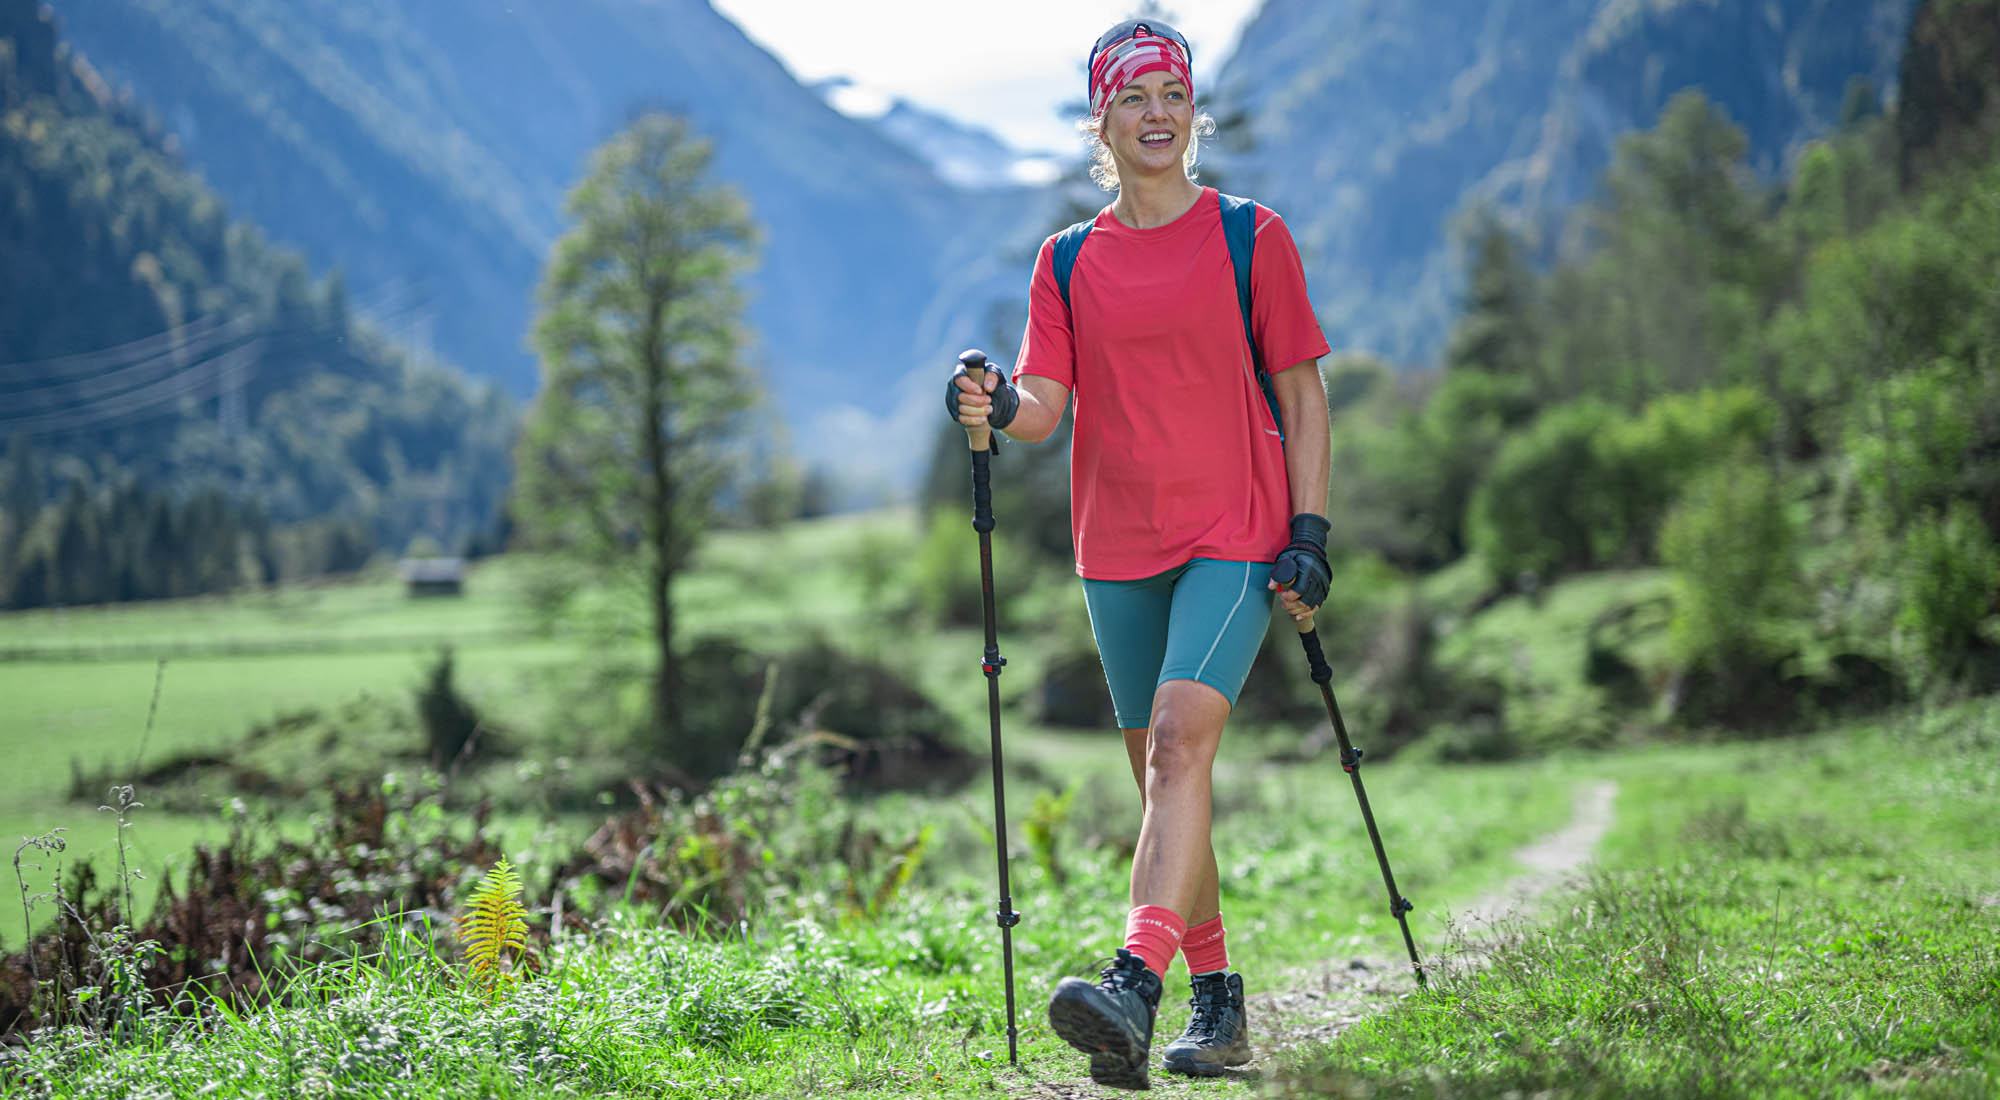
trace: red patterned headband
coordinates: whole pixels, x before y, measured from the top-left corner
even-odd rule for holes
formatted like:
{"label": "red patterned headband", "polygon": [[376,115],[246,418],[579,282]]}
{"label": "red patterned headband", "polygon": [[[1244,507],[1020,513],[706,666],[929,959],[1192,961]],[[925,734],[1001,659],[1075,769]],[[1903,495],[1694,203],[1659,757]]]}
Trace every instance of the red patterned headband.
{"label": "red patterned headband", "polygon": [[1155,71],[1166,71],[1185,85],[1191,97],[1193,88],[1187,53],[1175,39],[1154,34],[1141,24],[1130,37],[1097,51],[1091,66],[1091,114],[1100,117],[1105,111],[1113,93],[1144,74]]}

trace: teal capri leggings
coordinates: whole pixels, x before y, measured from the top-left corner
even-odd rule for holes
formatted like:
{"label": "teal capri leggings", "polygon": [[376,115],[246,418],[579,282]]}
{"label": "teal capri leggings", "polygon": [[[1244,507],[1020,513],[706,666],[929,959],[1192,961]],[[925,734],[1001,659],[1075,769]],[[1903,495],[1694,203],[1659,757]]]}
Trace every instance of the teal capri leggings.
{"label": "teal capri leggings", "polygon": [[1082,588],[1120,729],[1147,728],[1156,687],[1170,680],[1193,679],[1217,689],[1233,706],[1268,629],[1274,593],[1266,587],[1271,563],[1226,561],[1200,558],[1156,576],[1132,581],[1084,580]]}

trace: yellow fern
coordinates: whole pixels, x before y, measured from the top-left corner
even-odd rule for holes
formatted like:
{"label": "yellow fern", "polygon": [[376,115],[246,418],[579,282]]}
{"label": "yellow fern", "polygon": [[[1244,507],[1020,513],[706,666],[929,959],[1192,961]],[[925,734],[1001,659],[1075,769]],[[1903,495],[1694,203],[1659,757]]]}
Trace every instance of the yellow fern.
{"label": "yellow fern", "polygon": [[526,911],[520,899],[522,885],[518,875],[504,855],[492,871],[482,879],[457,921],[461,946],[468,969],[470,984],[490,1000],[505,986],[518,981],[527,951]]}

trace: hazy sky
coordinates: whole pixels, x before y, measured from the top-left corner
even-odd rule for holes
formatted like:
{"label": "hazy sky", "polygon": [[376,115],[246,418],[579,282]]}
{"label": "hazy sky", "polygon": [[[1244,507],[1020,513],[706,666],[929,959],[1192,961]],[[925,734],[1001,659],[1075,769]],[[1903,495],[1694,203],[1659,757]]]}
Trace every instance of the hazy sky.
{"label": "hazy sky", "polygon": [[[801,81],[847,75],[858,87],[841,106],[865,114],[867,94],[902,97],[960,120],[990,129],[1025,151],[1075,151],[1077,137],[1058,109],[1084,97],[1084,61],[1097,34],[1139,9],[1139,0],[1022,0],[974,5],[938,0],[712,0],[716,8],[783,61]],[[1258,0],[1170,0],[1161,8],[1192,45],[1198,99]]]}

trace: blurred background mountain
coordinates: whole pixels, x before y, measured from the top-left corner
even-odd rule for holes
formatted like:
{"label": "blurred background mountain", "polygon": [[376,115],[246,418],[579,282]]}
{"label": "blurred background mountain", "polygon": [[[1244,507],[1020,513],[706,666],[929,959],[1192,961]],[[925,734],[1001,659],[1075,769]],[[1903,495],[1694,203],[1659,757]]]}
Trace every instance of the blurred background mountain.
{"label": "blurred background mountain", "polygon": [[1432,2],[1267,0],[1247,27],[1209,100],[1246,131],[1212,158],[1230,185],[1286,214],[1303,251],[1313,295],[1334,347],[1364,350],[1406,366],[1434,362],[1461,305],[1464,282],[1454,233],[1476,208],[1499,211],[1545,262],[1556,254],[1569,208],[1589,197],[1620,136],[1651,127],[1675,93],[1696,86],[1747,134],[1750,163],[1767,182],[1784,174],[1806,142],[1835,128],[1851,82],[1891,89],[1913,0],[1436,0]]}
{"label": "blurred background mountain", "polygon": [[749,318],[775,403],[802,430],[798,442],[817,458],[833,459],[874,435],[865,428],[816,438],[840,405],[878,416],[892,408],[903,375],[962,343],[984,297],[1020,291],[1021,277],[992,263],[992,243],[1032,226],[1040,198],[1024,188],[961,187],[879,128],[838,113],[702,0],[594,0],[558,5],[252,0],[95,0],[54,5],[66,38],[175,134],[187,159],[237,212],[302,250],[316,269],[342,268],[363,314],[382,314],[389,330],[525,397],[536,387],[535,362],[525,342],[537,278],[562,225],[561,202],[589,152],[645,108],[681,113],[717,143],[718,175],[744,194],[763,230],[760,264],[750,280]]}
{"label": "blurred background mountain", "polygon": [[[806,85],[702,0],[580,0],[567,6],[255,0],[1,0],[0,199],[0,435],[25,456],[5,474],[19,505],[0,542],[27,542],[39,508],[79,485],[108,517],[115,485],[177,501],[202,488],[245,506],[252,526],[319,549],[216,550],[255,575],[283,575],[422,537],[449,548],[501,546],[519,401],[535,392],[538,368],[526,342],[539,280],[588,152],[646,110],[670,109],[716,145],[715,177],[746,197],[760,237],[748,284],[749,359],[766,392],[765,439],[745,459],[792,488],[763,497],[763,510],[849,508],[909,496],[935,446],[934,375],[962,345],[1011,346],[1035,242],[1106,196],[977,126],[896,100],[858,111],[839,80]],[[1407,371],[1439,365],[1468,301],[1466,263],[1479,232],[1501,232],[1529,269],[1546,272],[1595,248],[1586,216],[1620,139],[1654,126],[1674,95],[1695,86],[1744,135],[1743,161],[1765,186],[1780,188],[1809,144],[1895,98],[1915,0],[1356,2],[1266,1],[1248,22],[1207,98],[1224,130],[1204,151],[1207,179],[1280,209],[1294,227],[1332,344]],[[1938,54],[1922,109],[1898,114],[1899,155],[1917,156],[1923,126],[1978,143],[1979,125],[1951,118],[1980,84]]]}
{"label": "blurred background mountain", "polygon": [[[92,0],[54,4],[65,34],[136,108],[159,119],[182,153],[236,213],[299,249],[316,270],[343,270],[355,308],[409,344],[525,397],[535,387],[534,363],[524,343],[539,268],[561,225],[560,200],[587,152],[645,106],[682,112],[718,143],[718,175],[746,196],[765,232],[748,315],[772,394],[807,462],[851,467],[870,484],[910,485],[924,447],[881,448],[917,423],[908,376],[982,334],[991,303],[1020,296],[1026,246],[1049,229],[1050,191],[1006,184],[1014,155],[976,131],[899,103],[872,120],[841,114],[701,0],[583,0],[560,8],[447,0],[415,6],[326,0]],[[1555,250],[1564,212],[1587,193],[1620,134],[1650,126],[1672,93],[1699,84],[1748,133],[1753,164],[1774,177],[1805,142],[1833,126],[1851,80],[1890,88],[1911,0],[1785,0],[1764,4],[1587,0],[1340,4],[1269,0],[1248,23],[1209,100],[1237,131],[1211,156],[1216,181],[1277,207],[1293,222],[1332,342],[1414,366],[1435,359],[1457,310],[1462,284],[1453,229],[1471,207],[1494,205],[1521,226],[1543,259]]]}

